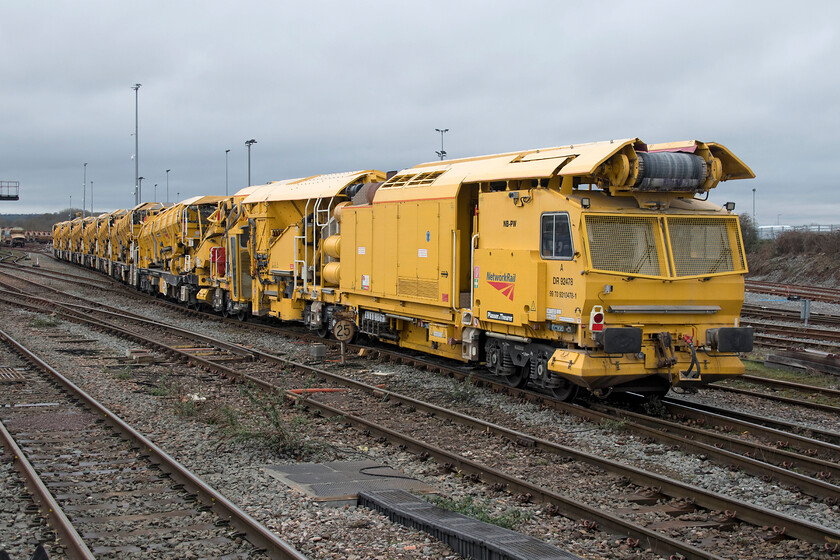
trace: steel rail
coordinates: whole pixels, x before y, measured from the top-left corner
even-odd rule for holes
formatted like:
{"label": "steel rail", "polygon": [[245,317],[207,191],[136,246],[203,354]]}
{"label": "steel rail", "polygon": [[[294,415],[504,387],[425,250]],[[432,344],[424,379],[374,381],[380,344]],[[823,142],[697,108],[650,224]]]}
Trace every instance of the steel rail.
{"label": "steel rail", "polygon": [[0,287],[4,287],[7,291],[12,292],[18,294],[26,294],[21,289],[11,285],[4,281],[0,280]]}
{"label": "steel rail", "polygon": [[813,328],[802,326],[782,326],[760,320],[756,320],[748,321],[744,320],[741,324],[745,326],[753,326],[756,331],[768,334],[782,335],[788,337],[795,337],[817,340],[832,342],[840,341],[840,333],[836,330]]}
{"label": "steel rail", "polygon": [[[194,339],[241,356],[253,357],[252,351],[238,344],[226,342],[220,339],[157,321],[131,314],[133,315],[129,318],[133,321],[153,327],[158,328],[163,327],[171,332],[185,337]],[[89,312],[124,318],[126,317],[125,313],[105,310],[99,310],[90,308],[77,304],[59,304],[74,308],[80,308],[83,313]]]}
{"label": "steel rail", "polygon": [[[6,270],[10,269],[16,271],[24,272],[30,274],[40,277],[72,284],[90,287],[93,283],[98,288],[108,290],[113,290],[114,286],[110,284],[97,279],[87,278],[75,275],[51,274],[42,270],[37,270],[31,267],[27,267],[20,265],[9,265],[5,263],[0,263],[0,268]],[[20,278],[5,272],[0,273],[16,278]]]}
{"label": "steel rail", "polygon": [[[750,375],[743,375],[734,380],[737,381],[744,381],[757,384],[779,388],[790,389],[808,393],[821,394],[840,398],[840,390],[831,388],[797,383],[793,382],[765,377]],[[720,385],[711,385],[717,389]]]}
{"label": "steel rail", "polygon": [[[0,275],[34,285],[40,288],[51,292],[70,296],[71,295],[57,288],[43,284],[27,278],[23,278],[14,274],[10,274],[6,271],[0,270]],[[89,283],[87,284],[80,282],[60,280],[68,283],[84,285],[88,287],[92,287]],[[102,287],[98,289],[114,291],[112,287]],[[20,271],[20,268],[15,268],[15,271]]]}
{"label": "steel rail", "polygon": [[816,410],[829,413],[840,414],[840,407],[781,396],[739,388],[721,385],[710,385],[706,389],[731,393],[764,399]]}
{"label": "steel rail", "polygon": [[725,430],[733,430],[746,431],[754,435],[759,435],[768,440],[784,443],[784,446],[798,449],[804,454],[829,456],[840,462],[840,445],[800,435],[792,432],[789,424],[784,424],[787,430],[760,424],[764,417],[748,416],[744,419],[730,415],[727,410],[720,414],[711,409],[707,410],[699,408],[697,404],[690,401],[681,401],[670,398],[661,402],[667,409],[669,414],[679,419],[690,419],[704,425],[718,427]]}
{"label": "steel rail", "polygon": [[[138,291],[129,289],[116,282],[114,292],[135,297],[154,304],[163,306],[183,314],[193,314],[205,319],[216,321],[233,321],[216,315],[187,308],[181,305],[162,300]],[[5,275],[9,278],[13,278],[53,293],[78,300],[84,298],[38,282],[28,278],[23,278],[11,275]],[[141,316],[113,306],[89,300],[85,300],[95,305],[123,316],[141,317]],[[0,280],[0,285],[18,293],[24,293],[32,297],[40,297],[30,292],[26,292]],[[80,304],[70,303],[62,303],[62,305],[84,307]],[[271,328],[261,324],[261,327]],[[239,320],[234,323],[241,323]]]}
{"label": "steel rail", "polygon": [[[785,309],[768,307],[760,305],[744,303],[741,312],[742,316],[748,316],[765,318],[769,317],[781,320],[788,320],[794,323],[802,323],[800,316],[800,310]],[[815,324],[840,325],[840,316],[815,313],[810,313],[809,323]]]}
{"label": "steel rail", "polygon": [[284,560],[307,560],[304,556],[227,499],[175,460],[150,440],[135,430],[115,414],[94,399],[71,381],[12,338],[0,329],[0,336],[4,339],[25,359],[52,377],[81,401],[101,419],[125,437],[139,444],[141,453],[147,456],[165,472],[169,473],[172,478],[182,485],[200,501],[210,508],[219,516],[226,519],[235,528],[245,534],[247,539],[258,548],[262,548],[273,558]]}
{"label": "steel rail", "polygon": [[840,302],[840,290],[816,286],[812,286],[766,282],[747,279],[745,282],[745,289],[753,292],[762,293],[791,295],[808,298],[813,300],[834,303]]}
{"label": "steel rail", "polygon": [[604,414],[611,419],[620,418],[633,424],[633,430],[660,441],[669,442],[681,448],[711,457],[723,465],[733,465],[766,481],[775,480],[815,497],[827,498],[835,502],[840,502],[840,487],[814,477],[801,474],[769,462],[774,460],[779,463],[796,462],[809,465],[817,475],[839,469],[839,465],[755,443],[750,443],[727,436],[651,417],[612,407],[593,405],[592,413],[598,409],[611,411]]}
{"label": "steel rail", "polygon": [[[49,274],[52,272],[61,277],[66,277],[79,280],[88,280],[112,287],[124,286],[119,281],[98,269],[84,267],[84,270],[94,273],[102,278],[98,279],[93,279],[83,275],[69,273],[51,269],[39,269],[38,272],[45,274]],[[52,255],[48,253],[39,253],[38,256],[44,256],[58,263],[67,264],[73,264],[68,262],[57,259]],[[15,268],[25,271],[36,271],[33,265],[28,266],[19,264]]]}
{"label": "steel rail", "polygon": [[0,439],[13,458],[14,466],[22,476],[34,500],[39,507],[40,512],[48,521],[56,533],[58,542],[65,550],[68,557],[74,560],[96,560],[94,556],[63,511],[36,471],[5,426],[0,420]]}
{"label": "steel rail", "polygon": [[[85,323],[104,332],[116,335],[140,344],[144,344],[153,348],[165,355],[177,358],[186,363],[192,364],[205,370],[217,373],[224,377],[228,376],[239,377],[267,389],[274,389],[274,386],[255,377],[245,374],[240,374],[221,364],[195,355],[178,348],[170,346],[104,321],[95,319],[85,314],[68,308],[62,304],[52,304],[59,308],[55,312],[58,316],[62,316],[71,321],[77,321]],[[43,309],[30,304],[29,308],[34,311],[43,311]],[[253,350],[240,347],[243,352],[253,353]],[[168,327],[170,326],[160,322],[159,327]],[[0,301],[10,302],[10,300],[0,297]]]}
{"label": "steel rail", "polygon": [[802,432],[806,432],[828,444],[835,446],[840,446],[840,432],[838,432],[805,426],[770,417],[760,416],[742,411],[726,409],[698,402],[677,400],[666,398],[661,401],[667,406],[674,404],[691,407],[703,413],[713,413],[728,418],[736,419],[789,432],[795,430]]}
{"label": "steel rail", "polygon": [[754,337],[755,344],[760,346],[784,349],[812,347],[810,348],[823,348],[832,350],[834,352],[840,351],[840,343],[833,343],[829,341],[822,341],[808,340],[791,336],[778,336],[767,334],[760,332],[755,332]]}

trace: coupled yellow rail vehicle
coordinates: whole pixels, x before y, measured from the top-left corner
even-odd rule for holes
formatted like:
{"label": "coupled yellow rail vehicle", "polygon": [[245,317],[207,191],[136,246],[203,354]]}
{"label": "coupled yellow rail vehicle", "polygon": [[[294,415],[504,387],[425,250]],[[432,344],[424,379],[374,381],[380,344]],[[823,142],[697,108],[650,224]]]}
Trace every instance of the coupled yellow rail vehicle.
{"label": "coupled yellow rail vehicle", "polygon": [[[148,218],[168,221],[143,225],[136,240],[138,260],[132,262],[131,284],[193,304],[203,304],[244,318],[249,314],[301,321],[324,336],[339,322],[353,330],[406,347],[462,361],[480,363],[512,385],[534,384],[569,400],[582,388],[600,394],[614,390],[661,394],[673,386],[692,386],[744,372],[738,353],[752,350],[752,330],[738,325],[746,264],[737,215],[702,198],[721,181],[754,177],[752,171],[723,145],[695,141],[647,145],[637,138],[429,163],[388,174],[373,170],[309,177],[249,187],[230,197],[202,198],[215,212],[194,210],[195,225],[190,227],[190,202]],[[70,246],[79,224],[56,225],[56,247]],[[179,257],[162,266],[154,260],[162,253]],[[63,259],[85,261],[63,252]]]}

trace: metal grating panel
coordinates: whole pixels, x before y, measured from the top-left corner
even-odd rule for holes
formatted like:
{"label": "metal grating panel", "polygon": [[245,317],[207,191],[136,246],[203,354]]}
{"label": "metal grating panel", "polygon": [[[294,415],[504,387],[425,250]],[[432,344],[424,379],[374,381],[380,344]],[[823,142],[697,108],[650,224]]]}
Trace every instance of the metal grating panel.
{"label": "metal grating panel", "polygon": [[441,509],[407,492],[399,490],[371,491],[366,490],[359,493],[359,504],[382,513],[394,522],[426,532],[448,545],[461,556],[478,560],[581,560],[578,556],[538,540],[532,537],[467,517],[461,514]]}
{"label": "metal grating panel", "polygon": [[679,277],[705,275],[745,270],[744,257],[740,242],[737,219],[733,218],[674,218],[666,218],[675,266],[675,275]]}
{"label": "metal grating panel", "polygon": [[663,263],[659,253],[658,245],[659,234],[658,220],[655,218],[597,215],[592,214],[585,217],[592,268],[605,271],[652,276],[664,276]]}
{"label": "metal grating panel", "polygon": [[411,187],[429,185],[433,183],[437,178],[445,172],[445,171],[421,172],[423,173],[414,174],[396,175],[382,185],[382,188],[390,188]]}
{"label": "metal grating panel", "polygon": [[405,277],[398,277],[397,295],[399,295],[431,299],[437,300],[438,296],[438,285],[436,281]]}

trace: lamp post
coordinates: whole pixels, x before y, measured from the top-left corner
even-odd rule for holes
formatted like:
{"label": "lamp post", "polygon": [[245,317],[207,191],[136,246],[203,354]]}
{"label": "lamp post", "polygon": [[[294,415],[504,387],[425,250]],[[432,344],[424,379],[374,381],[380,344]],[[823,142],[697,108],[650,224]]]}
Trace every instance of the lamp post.
{"label": "lamp post", "polygon": [[225,179],[226,177],[225,186],[225,194],[227,197],[228,193],[228,155],[230,151],[230,149],[226,149],[225,152]]}
{"label": "lamp post", "polygon": [[154,184],[154,201],[157,201],[156,189],[157,189],[158,184]]}
{"label": "lamp post", "polygon": [[140,204],[142,201],[142,181],[145,177],[138,177],[137,201],[137,204]]}
{"label": "lamp post", "polygon": [[248,148],[248,186],[251,186],[251,146],[258,142],[254,139],[247,140],[245,143]]}
{"label": "lamp post", "polygon": [[141,197],[139,171],[139,151],[138,128],[139,120],[138,105],[139,95],[138,91],[141,86],[140,82],[131,87],[135,92],[135,170],[135,206],[141,202]]}
{"label": "lamp post", "polygon": [[449,128],[441,129],[436,128],[435,130],[441,134],[441,150],[436,152],[436,153],[442,161],[445,158],[447,154],[444,148],[444,133],[448,132]]}
{"label": "lamp post", "polygon": [[169,172],[172,170],[167,168],[166,173],[166,202],[168,205],[169,201]]}
{"label": "lamp post", "polygon": [[756,188],[752,188],[753,198],[753,204],[752,213],[753,225],[757,227],[756,221],[755,201],[756,203]]}
{"label": "lamp post", "polygon": [[85,208],[86,204],[85,200],[86,190],[86,169],[87,163],[84,163],[83,166],[84,170],[83,181],[83,210],[82,217],[84,220],[85,214]]}

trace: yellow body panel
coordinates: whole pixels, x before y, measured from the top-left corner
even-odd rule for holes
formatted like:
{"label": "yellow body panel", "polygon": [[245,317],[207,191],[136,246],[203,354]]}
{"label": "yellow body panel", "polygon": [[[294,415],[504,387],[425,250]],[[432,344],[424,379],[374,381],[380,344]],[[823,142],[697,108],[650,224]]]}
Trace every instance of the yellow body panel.
{"label": "yellow body panel", "polygon": [[313,176],[302,178],[278,181],[255,187],[251,187],[238,193],[246,195],[242,201],[247,205],[263,202],[277,202],[302,201],[335,197],[347,186],[363,179],[371,173],[380,173],[372,170],[357,171]]}
{"label": "yellow body panel", "polygon": [[[250,298],[253,314],[274,316],[286,320],[296,320],[302,317],[306,301],[334,302],[339,299],[334,286],[324,279],[323,268],[335,259],[328,257],[323,251],[322,242],[338,228],[338,223],[334,218],[334,208],[349,199],[346,190],[353,185],[384,180],[384,173],[372,170],[366,170],[315,176],[275,182],[241,191],[241,213],[229,235],[247,231],[251,237],[247,254],[240,251],[239,258],[249,260],[249,274],[255,279],[248,287],[233,291],[232,297],[238,301]],[[339,267],[335,263],[331,268],[335,271]]]}
{"label": "yellow body panel", "polygon": [[699,376],[692,378],[680,375],[690,367],[690,355],[682,352],[677,354],[678,362],[670,368],[655,368],[644,358],[638,358],[632,355],[610,356],[600,355],[582,350],[567,349],[555,351],[548,362],[548,370],[580,386],[590,390],[601,390],[654,376],[660,378],[665,385],[688,387],[705,384],[731,376],[744,374],[744,367],[738,356],[704,356],[702,360],[702,370]]}

